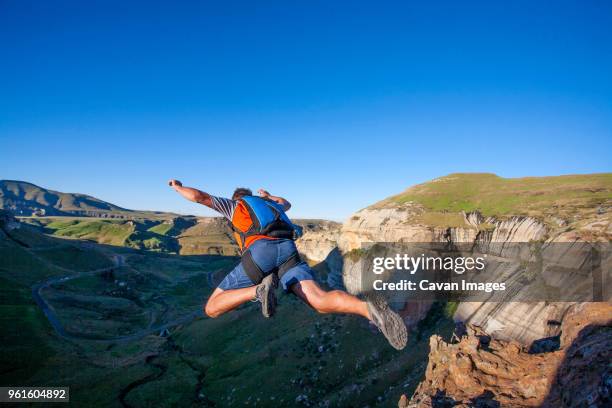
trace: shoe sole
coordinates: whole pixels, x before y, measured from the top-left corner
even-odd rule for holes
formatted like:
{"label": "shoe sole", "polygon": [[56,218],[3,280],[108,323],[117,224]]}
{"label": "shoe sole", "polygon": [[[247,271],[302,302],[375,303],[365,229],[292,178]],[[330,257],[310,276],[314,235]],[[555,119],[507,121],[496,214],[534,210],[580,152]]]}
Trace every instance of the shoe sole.
{"label": "shoe sole", "polygon": [[387,339],[391,346],[398,350],[402,350],[407,345],[408,333],[405,323],[399,314],[390,309],[387,302],[382,296],[376,294],[372,296],[369,296],[368,303],[370,314],[373,315],[376,311],[381,323],[380,330]]}
{"label": "shoe sole", "polygon": [[278,286],[278,278],[275,273],[271,273],[263,279],[261,284],[264,286],[265,290],[264,296],[261,300],[262,306],[262,313],[265,318],[271,318],[275,313],[277,304],[277,300],[276,296],[275,291]]}

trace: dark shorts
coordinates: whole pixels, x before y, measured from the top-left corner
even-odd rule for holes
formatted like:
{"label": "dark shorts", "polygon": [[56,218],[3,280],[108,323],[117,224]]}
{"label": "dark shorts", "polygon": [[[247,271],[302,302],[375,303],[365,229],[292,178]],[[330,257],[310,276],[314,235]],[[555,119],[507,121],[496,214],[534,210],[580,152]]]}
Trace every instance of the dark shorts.
{"label": "dark shorts", "polygon": [[[261,239],[250,245],[249,249],[253,259],[262,271],[271,271],[283,263],[292,255],[297,251],[295,244],[292,240],[282,239],[275,240]],[[314,272],[303,260],[284,274],[280,280],[283,289],[288,292],[291,286],[299,282],[307,280],[314,280]],[[223,290],[237,289],[255,286],[248,276],[247,277],[241,262],[222,280],[218,287]]]}

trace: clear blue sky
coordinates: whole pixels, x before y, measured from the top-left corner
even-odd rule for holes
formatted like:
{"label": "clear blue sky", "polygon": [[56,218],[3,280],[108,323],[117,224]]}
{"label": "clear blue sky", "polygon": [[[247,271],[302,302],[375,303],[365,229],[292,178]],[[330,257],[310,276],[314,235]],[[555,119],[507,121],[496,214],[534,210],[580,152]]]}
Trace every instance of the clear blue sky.
{"label": "clear blue sky", "polygon": [[413,2],[267,1],[186,2],[42,1],[0,0],[0,178],[25,180],[60,191],[87,193],[129,208],[167,210],[194,214],[212,214],[203,208],[181,200],[165,183],[171,177],[218,195],[229,195],[235,186],[264,187],[294,202],[293,216],[343,219],[355,211],[414,184],[453,172],[493,172],[506,177],[611,171],[612,135],[612,1]]}

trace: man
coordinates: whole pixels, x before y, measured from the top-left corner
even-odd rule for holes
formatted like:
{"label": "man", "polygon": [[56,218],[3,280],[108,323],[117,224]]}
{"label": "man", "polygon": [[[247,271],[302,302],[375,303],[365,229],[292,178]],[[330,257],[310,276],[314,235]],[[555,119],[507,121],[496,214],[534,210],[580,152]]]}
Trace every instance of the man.
{"label": "man", "polygon": [[319,313],[346,313],[358,315],[370,320],[377,326],[394,348],[400,350],[405,347],[407,340],[407,329],[401,317],[389,308],[385,300],[379,296],[370,296],[367,302],[340,290],[325,291],[316,283],[311,268],[300,258],[292,238],[294,234],[292,228],[296,228],[284,213],[291,208],[291,204],[284,198],[274,196],[262,189],[258,190],[260,196],[256,198],[248,188],[237,188],[232,195],[232,199],[217,197],[194,188],[184,187],[178,180],[170,180],[169,185],[186,199],[205,205],[218,212],[228,219],[242,253],[241,262],[229,273],[212,293],[205,306],[204,311],[210,318],[215,318],[238,307],[248,301],[261,301],[263,316],[269,317],[273,316],[277,304],[275,290],[280,282],[285,291],[293,293]]}

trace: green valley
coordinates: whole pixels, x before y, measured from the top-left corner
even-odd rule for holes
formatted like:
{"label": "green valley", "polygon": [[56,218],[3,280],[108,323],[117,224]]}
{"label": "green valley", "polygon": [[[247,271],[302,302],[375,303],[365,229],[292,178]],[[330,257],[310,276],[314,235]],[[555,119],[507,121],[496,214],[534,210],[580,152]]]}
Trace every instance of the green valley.
{"label": "green valley", "polygon": [[[212,255],[180,255],[131,247],[137,231],[167,238],[174,225],[170,224],[77,218],[24,218],[18,223],[5,213],[0,240],[3,325],[7,330],[2,363],[2,385],[17,381],[21,385],[48,383],[71,385],[71,399],[82,405],[142,407],[163,401],[160,406],[232,406],[236,404],[259,406],[295,406],[297,401],[304,405],[326,401],[331,406],[355,403],[375,405],[397,400],[400,394],[415,387],[424,367],[418,364],[427,356],[426,339],[434,326],[428,326],[412,340],[413,353],[400,353],[387,346],[386,340],[360,318],[317,315],[292,296],[281,296],[279,314],[271,321],[263,319],[256,304],[248,304],[235,312],[214,320],[204,317],[201,308],[207,296],[237,261],[237,257]],[[406,377],[406,366],[414,367],[414,379],[398,387]],[[450,333],[452,322],[446,317],[439,317],[443,327]],[[269,386],[261,388],[260,378],[268,378]],[[48,308],[36,303],[36,292]],[[346,369],[356,374],[347,377]]]}

